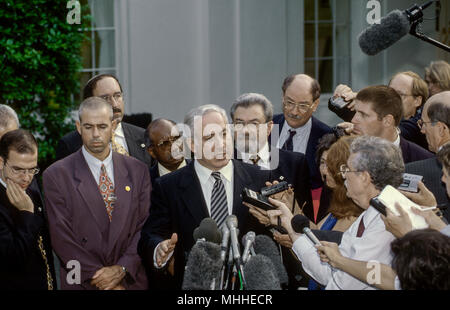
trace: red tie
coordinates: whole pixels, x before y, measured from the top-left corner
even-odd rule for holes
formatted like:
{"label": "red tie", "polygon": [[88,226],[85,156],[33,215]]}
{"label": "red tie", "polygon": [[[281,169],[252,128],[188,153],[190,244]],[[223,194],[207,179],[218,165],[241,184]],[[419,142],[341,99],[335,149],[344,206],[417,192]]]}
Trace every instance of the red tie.
{"label": "red tie", "polygon": [[364,232],[365,228],[363,220],[363,217],[362,217],[358,227],[357,236],[357,238],[363,237],[362,236]]}
{"label": "red tie", "polygon": [[106,169],[104,165],[101,166],[101,171],[99,185],[99,189],[103,199],[104,200],[107,212],[110,221],[111,223],[112,217],[112,213],[113,211],[116,198],[114,190],[114,186],[112,182],[110,180],[107,174]]}

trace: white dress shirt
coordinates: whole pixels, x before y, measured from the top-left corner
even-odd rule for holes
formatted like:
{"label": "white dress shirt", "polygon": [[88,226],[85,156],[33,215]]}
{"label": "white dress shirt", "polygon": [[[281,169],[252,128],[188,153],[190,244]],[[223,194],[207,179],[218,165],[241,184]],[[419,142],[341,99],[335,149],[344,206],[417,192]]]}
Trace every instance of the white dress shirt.
{"label": "white dress shirt", "polygon": [[256,158],[254,157],[259,156],[260,159],[257,164],[260,167],[264,169],[270,170],[271,168],[270,162],[271,158],[271,153],[270,155],[268,143],[266,143],[259,151],[257,154],[241,153],[238,150],[239,154],[238,158],[242,159],[243,163],[253,164],[251,165],[255,164],[251,160],[251,158]]}
{"label": "white dress shirt", "polygon": [[84,145],[82,147],[82,153],[94,178],[98,186],[100,181],[101,168],[102,164],[105,165],[106,170],[109,178],[110,180],[113,184],[114,186],[114,173],[112,157],[112,151],[110,151],[108,156],[106,157],[104,161],[100,161],[100,160],[96,158],[87,151]]}
{"label": "white dress shirt", "polygon": [[[351,259],[361,261],[376,261],[390,266],[392,259],[390,244],[395,238],[391,233],[387,231],[378,211],[374,208],[370,206],[366,211],[362,213],[349,229],[344,234],[339,249],[342,255]],[[318,282],[330,290],[357,290],[376,289],[367,284],[338,269],[333,268],[327,263],[321,262],[317,250],[309,239],[303,234],[293,245],[293,250],[301,262],[304,270]],[[364,218],[364,223],[365,229],[361,238],[356,237],[361,218]]]}
{"label": "white dress shirt", "polygon": [[[161,177],[172,172],[166,168],[158,162],[158,168],[159,176]],[[186,166],[186,162],[184,159],[177,168],[177,170],[182,168]]]}
{"label": "white dress shirt", "polygon": [[116,144],[120,144],[129,154],[129,151],[124,134],[121,122],[120,122],[114,132],[115,137],[114,138]]}
{"label": "white dress shirt", "polygon": [[[210,175],[214,172],[213,171],[199,164],[197,160],[194,161],[194,168],[200,182],[201,187],[203,194],[207,207],[209,214],[211,214],[211,199],[212,191],[215,181],[214,177]],[[222,182],[223,182],[227,197],[228,211],[228,215],[232,215],[233,201],[233,178],[234,180],[233,162],[230,160],[228,164],[220,170]],[[173,251],[169,254],[166,261],[161,264],[161,266],[157,266],[156,257],[157,250],[161,243],[159,243],[155,249],[153,256],[154,266],[158,269],[164,268],[167,263],[173,255]]]}
{"label": "white dress shirt", "polygon": [[305,154],[307,147],[312,127],[312,119],[308,119],[310,120],[303,126],[296,129],[292,128],[288,124],[286,120],[284,124],[278,142],[277,147],[281,149],[290,136],[289,130],[296,131],[296,135],[294,135],[293,140],[293,151]]}

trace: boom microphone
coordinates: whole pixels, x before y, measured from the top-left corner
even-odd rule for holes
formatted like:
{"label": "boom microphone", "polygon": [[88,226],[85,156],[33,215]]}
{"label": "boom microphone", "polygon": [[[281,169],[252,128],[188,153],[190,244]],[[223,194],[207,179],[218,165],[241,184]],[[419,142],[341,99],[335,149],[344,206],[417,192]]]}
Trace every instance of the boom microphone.
{"label": "boom microphone", "polygon": [[256,254],[260,254],[269,258],[272,262],[275,268],[280,284],[288,284],[288,276],[285,268],[281,260],[281,256],[280,256],[278,248],[273,240],[269,237],[265,235],[259,235],[255,237],[254,249]]}
{"label": "boom microphone", "polygon": [[366,54],[370,56],[375,55],[391,46],[409,33],[411,28],[411,24],[419,21],[423,16],[423,11],[431,5],[434,1],[430,1],[420,7],[416,5],[404,11],[396,10],[393,11],[381,19],[379,24],[374,24],[367,28],[359,35],[358,39],[361,50]]}
{"label": "boom microphone", "polygon": [[294,231],[298,233],[302,233],[306,235],[315,245],[321,245],[320,241],[318,239],[312,232],[309,227],[309,219],[302,215],[299,214],[294,216],[291,220],[291,225]]}
{"label": "boom microphone", "polygon": [[262,255],[257,254],[257,255],[251,257],[247,263],[244,268],[246,274],[247,284],[246,290],[281,290],[280,282],[277,273],[276,269],[272,261],[268,258]]}
{"label": "boom microphone", "polygon": [[220,259],[220,246],[214,243],[203,241],[205,242],[197,242],[193,247],[189,255],[186,266],[182,287],[183,290],[217,290],[220,286],[220,274],[222,266],[222,263]]}

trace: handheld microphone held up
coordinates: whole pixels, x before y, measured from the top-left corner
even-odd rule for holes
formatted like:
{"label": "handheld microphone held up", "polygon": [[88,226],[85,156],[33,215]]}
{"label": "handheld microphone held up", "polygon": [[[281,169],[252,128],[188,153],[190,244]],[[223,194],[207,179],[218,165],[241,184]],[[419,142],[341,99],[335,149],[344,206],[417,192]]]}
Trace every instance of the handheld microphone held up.
{"label": "handheld microphone held up", "polygon": [[226,220],[226,224],[230,232],[231,244],[233,253],[233,257],[235,262],[236,267],[240,272],[242,277],[242,281],[244,285],[244,287],[246,287],[246,283],[244,273],[242,261],[239,248],[239,244],[237,235],[237,227],[238,223],[237,218],[235,215],[229,215]]}
{"label": "handheld microphone held up", "polygon": [[242,239],[242,243],[244,247],[244,250],[242,256],[242,260],[244,264],[247,262],[250,256],[251,249],[255,241],[255,234],[253,231],[249,231]]}
{"label": "handheld microphone held up", "polygon": [[321,244],[317,237],[314,235],[309,227],[309,219],[302,215],[296,215],[292,218],[291,223],[291,225],[294,231],[298,233],[302,233],[306,235],[315,245],[321,245]]}

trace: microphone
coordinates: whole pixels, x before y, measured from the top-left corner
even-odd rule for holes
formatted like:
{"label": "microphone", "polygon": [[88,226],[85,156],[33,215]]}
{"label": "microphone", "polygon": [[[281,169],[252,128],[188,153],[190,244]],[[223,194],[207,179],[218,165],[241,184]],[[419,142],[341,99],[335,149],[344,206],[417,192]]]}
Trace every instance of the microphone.
{"label": "microphone", "polygon": [[273,262],[269,258],[259,254],[257,254],[249,259],[244,268],[246,275],[247,285],[246,290],[281,290],[281,287],[276,268],[275,269]]}
{"label": "microphone", "polygon": [[219,288],[220,284],[220,274],[222,266],[222,263],[220,259],[220,245],[206,241],[198,241],[191,250],[188,258],[184,275],[182,287],[183,290],[215,290]]}
{"label": "microphone", "polygon": [[249,231],[242,239],[242,243],[244,247],[243,255],[242,256],[242,260],[244,264],[248,261],[250,254],[250,249],[255,241],[255,234],[253,231]]}
{"label": "microphone", "polygon": [[222,235],[220,231],[219,232],[218,227],[215,221],[211,218],[206,218],[201,221],[200,226],[195,229],[193,233],[193,236],[194,240],[199,241],[197,240],[203,239],[206,241],[214,243],[219,244],[221,243]]}
{"label": "microphone", "polygon": [[362,32],[358,37],[359,44],[362,51],[369,56],[375,55],[391,46],[405,36],[410,32],[410,25],[419,21],[423,16],[423,11],[431,5],[434,1],[430,1],[420,7],[416,5],[404,11],[396,10],[393,11],[381,19],[379,24],[373,24]]}
{"label": "microphone", "polygon": [[239,244],[237,234],[237,227],[238,223],[237,218],[235,215],[229,215],[226,220],[226,224],[230,232],[231,244],[233,253],[233,257],[236,265],[236,267],[240,272],[242,277],[242,281],[244,285],[245,288],[246,286],[246,282],[244,274],[244,271],[242,267],[242,262],[239,248]]}
{"label": "microphone", "polygon": [[255,241],[253,246],[254,250],[257,255],[259,254],[264,256],[270,259],[277,273],[278,279],[281,284],[288,284],[288,276],[285,268],[282,262],[277,245],[275,243],[271,238],[265,235],[259,235],[255,237]]}
{"label": "microphone", "polygon": [[229,247],[230,231],[226,225],[223,225],[222,228],[222,233],[221,252],[221,260],[224,264],[226,260],[226,254],[228,250]]}
{"label": "microphone", "polygon": [[309,227],[310,223],[308,218],[302,215],[297,214],[293,217],[291,221],[291,225],[293,229],[296,233],[302,233],[306,235],[315,245],[321,245],[321,244],[317,237],[314,235]]}

